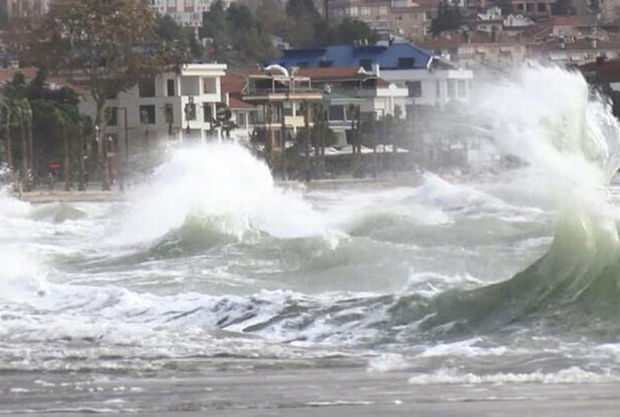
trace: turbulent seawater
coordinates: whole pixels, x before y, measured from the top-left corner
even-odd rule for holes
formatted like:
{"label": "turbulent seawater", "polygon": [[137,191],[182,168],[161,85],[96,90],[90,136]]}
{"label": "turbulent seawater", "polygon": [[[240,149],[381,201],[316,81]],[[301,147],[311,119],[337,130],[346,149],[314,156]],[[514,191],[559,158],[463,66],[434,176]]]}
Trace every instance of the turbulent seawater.
{"label": "turbulent seawater", "polygon": [[[173,151],[148,182],[133,188],[123,202],[30,205],[0,193],[0,373],[7,376],[28,375],[38,389],[70,382],[76,374],[174,378],[193,368],[250,369],[268,367],[299,369],[356,367],[370,373],[404,372],[409,385],[511,383],[614,383],[620,381],[620,271],[617,206],[620,201],[620,185],[612,182],[618,165],[619,129],[604,102],[589,96],[585,82],[578,75],[555,69],[530,69],[497,86],[479,101],[480,123],[501,150],[520,157],[523,167],[469,179],[447,179],[431,173],[413,177],[399,176],[399,186],[384,182],[342,182],[307,187],[275,184],[266,165],[241,148],[230,145]],[[17,397],[35,388],[3,386],[5,398]],[[120,411],[127,405],[121,402],[86,411]]]}

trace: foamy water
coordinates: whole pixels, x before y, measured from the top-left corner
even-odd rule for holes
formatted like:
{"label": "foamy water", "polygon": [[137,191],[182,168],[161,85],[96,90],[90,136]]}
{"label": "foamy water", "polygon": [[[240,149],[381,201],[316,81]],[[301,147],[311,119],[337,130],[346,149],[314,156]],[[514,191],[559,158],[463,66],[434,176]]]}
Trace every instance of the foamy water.
{"label": "foamy water", "polygon": [[395,188],[373,183],[351,187],[283,189],[275,184],[266,165],[240,146],[218,145],[173,151],[147,182],[129,191],[126,202],[31,206],[0,192],[0,369],[12,372],[166,372],[182,360],[230,357],[241,366],[257,366],[265,360],[295,361],[296,366],[362,364],[371,373],[408,372],[410,384],[616,383],[620,374],[618,347],[618,248],[617,213],[611,197],[619,195],[618,186],[606,186],[618,163],[618,127],[605,105],[590,97],[581,76],[555,69],[529,68],[495,87],[480,99],[484,126],[490,126],[500,150],[520,157],[521,167],[479,180],[455,182],[430,173]]}

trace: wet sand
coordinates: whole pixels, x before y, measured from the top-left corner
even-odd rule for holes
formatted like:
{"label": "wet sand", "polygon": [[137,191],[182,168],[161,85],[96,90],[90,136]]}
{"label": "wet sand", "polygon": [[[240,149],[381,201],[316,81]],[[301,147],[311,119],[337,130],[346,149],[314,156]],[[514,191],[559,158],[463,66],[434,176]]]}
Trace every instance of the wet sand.
{"label": "wet sand", "polygon": [[620,384],[545,384],[535,383],[460,385],[414,385],[407,382],[413,372],[371,373],[360,367],[329,367],[305,369],[277,368],[273,362],[263,369],[258,361],[229,362],[229,366],[216,361],[200,361],[178,362],[156,372],[148,371],[132,375],[110,372],[40,373],[4,373],[0,381],[0,415],[63,416],[90,415],[97,413],[122,415],[177,416],[197,416],[212,415],[236,417],[265,416],[394,416],[398,415],[438,417],[459,416],[474,417],[489,416],[604,417],[618,416],[620,408]]}

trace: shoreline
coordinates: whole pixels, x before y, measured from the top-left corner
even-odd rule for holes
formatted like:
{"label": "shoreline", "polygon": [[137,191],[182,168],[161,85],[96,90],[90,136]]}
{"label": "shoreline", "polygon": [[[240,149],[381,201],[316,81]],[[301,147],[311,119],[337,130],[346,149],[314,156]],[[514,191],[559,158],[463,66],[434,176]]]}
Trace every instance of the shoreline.
{"label": "shoreline", "polygon": [[113,202],[122,201],[126,198],[120,191],[116,190],[107,191],[97,190],[91,190],[79,191],[75,190],[67,191],[46,191],[36,190],[38,191],[24,192],[23,193],[13,192],[9,193],[14,197],[20,200],[34,204],[62,203],[69,202]]}
{"label": "shoreline", "polygon": [[[308,182],[304,181],[273,179],[274,186],[285,189],[298,189],[302,190],[325,189],[344,187],[382,186],[395,187],[418,187],[423,181],[423,174],[417,173],[400,173],[396,176],[383,176],[360,178],[346,177],[319,179],[315,179]],[[93,202],[118,202],[126,200],[126,193],[120,191],[117,186],[108,192],[97,188],[91,188],[83,191],[73,190],[68,191],[60,190],[38,190],[27,192],[9,192],[10,195],[17,199],[34,204]],[[461,182],[466,178],[451,176],[448,181]]]}

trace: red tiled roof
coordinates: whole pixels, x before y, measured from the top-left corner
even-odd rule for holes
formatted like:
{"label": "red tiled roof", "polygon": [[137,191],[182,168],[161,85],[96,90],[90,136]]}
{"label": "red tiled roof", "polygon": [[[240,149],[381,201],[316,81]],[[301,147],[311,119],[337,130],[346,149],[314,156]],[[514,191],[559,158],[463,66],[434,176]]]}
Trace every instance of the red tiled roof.
{"label": "red tiled roof", "polygon": [[239,97],[241,96],[233,95],[229,95],[229,102],[228,107],[231,109],[254,109],[257,107],[256,106],[245,102]]}
{"label": "red tiled roof", "polygon": [[548,22],[539,23],[532,25],[528,26],[521,32],[523,37],[529,39],[534,40],[543,39],[548,36],[552,33],[552,24]]}
{"label": "red tiled roof", "polygon": [[589,51],[608,50],[620,50],[620,42],[612,42],[601,40],[597,40],[595,48],[590,39],[577,39],[573,42],[564,42],[562,49],[560,42],[556,39],[553,39],[546,42],[533,46],[534,49],[549,51],[561,51],[566,50],[570,51],[585,50]]}
{"label": "red tiled roof", "polygon": [[446,48],[469,44],[476,45],[492,43],[497,44],[514,44],[518,42],[514,36],[504,36],[501,34],[497,34],[498,38],[494,41],[492,35],[488,33],[478,31],[470,32],[469,41],[465,35],[457,31],[453,31],[448,34],[449,36],[443,36],[423,41],[418,43],[418,46],[428,49]]}
{"label": "red tiled roof", "polygon": [[[37,68],[29,67],[28,68],[10,69],[0,69],[0,88],[8,81],[12,79],[15,73],[19,72],[23,74],[26,82],[33,80],[38,72]],[[70,88],[79,94],[86,94],[87,90],[82,87],[76,85],[63,78],[52,76],[47,76],[46,81],[47,85],[54,84],[57,86]]]}
{"label": "red tiled roof", "polygon": [[584,16],[557,16],[552,18],[552,22],[553,26],[588,26],[589,22],[588,18]]}
{"label": "red tiled roof", "polygon": [[247,80],[247,76],[251,73],[247,72],[229,72],[224,75],[221,79],[221,88],[222,94],[227,92],[232,93],[240,93],[245,85]]}

